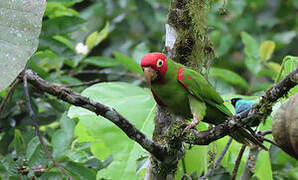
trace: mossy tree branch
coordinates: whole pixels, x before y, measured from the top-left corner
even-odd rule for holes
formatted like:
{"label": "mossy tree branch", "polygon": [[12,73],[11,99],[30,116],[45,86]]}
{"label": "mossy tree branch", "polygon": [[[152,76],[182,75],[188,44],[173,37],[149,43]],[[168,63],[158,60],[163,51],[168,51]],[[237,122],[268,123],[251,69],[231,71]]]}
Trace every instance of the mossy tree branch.
{"label": "mossy tree branch", "polygon": [[164,157],[166,157],[166,152],[164,147],[158,144],[147,137],[144,133],[139,130],[132,124],[114,109],[92,100],[79,94],[72,90],[63,86],[63,85],[56,84],[46,81],[37,75],[37,73],[29,69],[25,70],[23,76],[27,76],[26,77],[30,83],[43,92],[46,92],[70,104],[77,106],[82,107],[91,111],[109,120],[119,127],[129,138],[135,141],[141,145],[145,149],[157,158],[158,160],[163,161]]}
{"label": "mossy tree branch", "polygon": [[[206,145],[229,134],[237,129],[237,128],[245,126],[249,122],[266,119],[272,112],[272,108],[275,102],[280,98],[286,96],[290,89],[296,86],[298,82],[298,68],[296,68],[281,81],[270,88],[269,88],[261,98],[260,102],[255,105],[249,110],[244,111],[240,114],[233,116],[233,118],[222,123],[210,129],[210,130],[198,132],[194,131],[184,137],[184,141],[191,144],[202,145]],[[179,128],[181,132],[183,128]],[[173,135],[178,133],[173,133]]]}

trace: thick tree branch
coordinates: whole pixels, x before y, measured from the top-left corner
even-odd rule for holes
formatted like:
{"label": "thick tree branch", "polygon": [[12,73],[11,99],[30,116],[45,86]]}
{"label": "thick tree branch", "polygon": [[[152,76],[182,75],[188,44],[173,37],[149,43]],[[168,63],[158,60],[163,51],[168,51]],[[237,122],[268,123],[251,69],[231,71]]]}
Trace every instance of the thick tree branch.
{"label": "thick tree branch", "polygon": [[290,89],[297,85],[298,79],[298,68],[296,68],[281,81],[270,88],[265,93],[261,98],[260,102],[255,105],[254,107],[249,110],[245,111],[240,114],[235,115],[231,120],[228,120],[210,129],[210,130],[198,132],[194,131],[184,137],[184,141],[191,144],[202,145],[206,145],[229,134],[239,127],[242,127],[251,121],[263,120],[267,118],[267,117],[272,111],[272,107],[277,100],[282,97],[286,95]]}
{"label": "thick tree branch", "polygon": [[165,156],[166,151],[165,148],[159,145],[155,142],[148,138],[145,134],[140,131],[132,124],[115,110],[112,108],[104,105],[100,103],[94,101],[77,93],[70,89],[58,84],[54,84],[46,81],[40,77],[32,70],[28,69],[24,73],[30,83],[40,90],[48,93],[60,99],[73,105],[82,107],[91,111],[99,115],[104,117],[112,122],[116,125],[131,139],[135,141],[141,145],[145,149],[157,158],[162,161]]}

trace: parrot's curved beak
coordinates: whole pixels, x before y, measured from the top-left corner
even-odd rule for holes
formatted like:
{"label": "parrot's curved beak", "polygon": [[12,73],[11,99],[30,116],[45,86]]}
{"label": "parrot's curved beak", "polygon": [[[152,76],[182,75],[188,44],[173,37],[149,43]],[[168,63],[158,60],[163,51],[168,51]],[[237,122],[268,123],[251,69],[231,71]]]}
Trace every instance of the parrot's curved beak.
{"label": "parrot's curved beak", "polygon": [[144,70],[145,79],[150,86],[151,84],[151,82],[155,80],[157,78],[157,74],[155,70],[150,67],[145,67]]}

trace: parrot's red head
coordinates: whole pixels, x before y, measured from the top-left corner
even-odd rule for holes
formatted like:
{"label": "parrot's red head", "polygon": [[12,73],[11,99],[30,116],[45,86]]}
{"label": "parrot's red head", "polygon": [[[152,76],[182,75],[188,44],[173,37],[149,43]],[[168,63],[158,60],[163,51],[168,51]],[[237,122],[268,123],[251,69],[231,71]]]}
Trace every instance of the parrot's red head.
{"label": "parrot's red head", "polygon": [[167,65],[168,67],[166,56],[161,53],[148,53],[142,58],[141,62],[141,66],[144,72],[145,78],[148,83],[151,84],[151,82],[157,81],[161,80],[164,76],[167,70]]}

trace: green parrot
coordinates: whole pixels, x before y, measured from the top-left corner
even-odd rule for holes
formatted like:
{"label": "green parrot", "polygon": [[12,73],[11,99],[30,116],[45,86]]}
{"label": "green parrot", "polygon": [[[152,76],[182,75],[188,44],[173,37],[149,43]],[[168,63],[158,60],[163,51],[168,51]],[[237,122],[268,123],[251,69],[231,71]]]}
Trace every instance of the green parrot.
{"label": "green parrot", "polygon": [[[205,122],[217,125],[224,121],[233,114],[228,109],[224,104],[224,101],[221,97],[206,79],[199,73],[173,61],[161,53],[148,53],[141,59],[141,67],[144,73],[146,80],[151,88],[152,93],[155,100],[159,105],[167,107],[170,111],[176,115],[181,116],[185,119],[193,118],[193,122],[187,125],[185,130],[194,127],[202,120]],[[248,145],[256,144],[265,149],[267,149],[260,141],[243,128],[240,128],[229,135],[241,143]]]}

